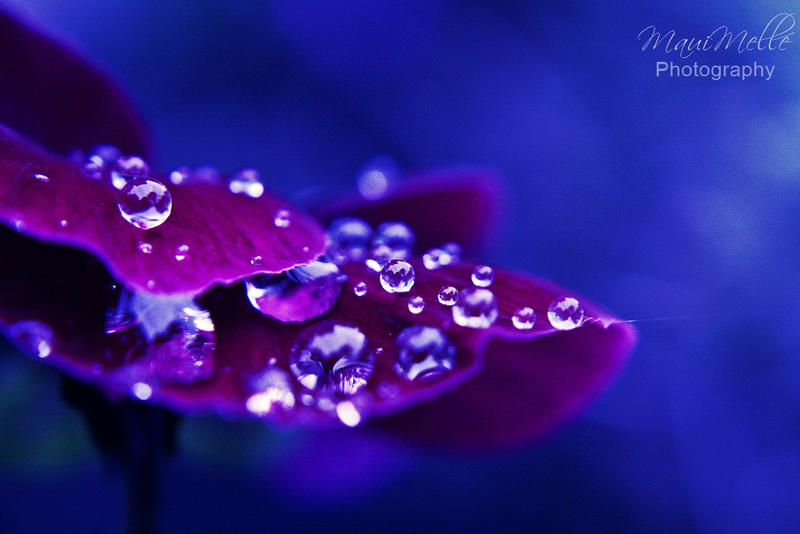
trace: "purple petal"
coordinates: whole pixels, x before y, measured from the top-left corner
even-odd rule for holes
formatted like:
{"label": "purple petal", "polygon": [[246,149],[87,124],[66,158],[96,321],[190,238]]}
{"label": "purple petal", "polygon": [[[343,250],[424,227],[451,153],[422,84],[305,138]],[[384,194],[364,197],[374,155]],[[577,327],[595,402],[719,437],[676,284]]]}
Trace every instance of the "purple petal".
{"label": "purple petal", "polygon": [[[230,193],[223,183],[201,183],[169,187],[172,197],[172,211],[165,223],[151,230],[140,230],[123,219],[117,206],[119,194],[110,184],[83,176],[77,165],[54,156],[0,124],[0,222],[17,229],[26,235],[48,242],[70,245],[90,252],[100,258],[115,277],[126,286],[158,294],[201,293],[219,283],[228,284],[258,273],[275,273],[311,261],[324,250],[324,232],[313,219],[279,198],[267,193],[256,199]],[[290,214],[289,225],[275,225],[275,214],[284,210]],[[141,250],[147,243],[147,254]]]}
{"label": "purple petal", "polygon": [[392,185],[383,197],[375,200],[366,200],[359,196],[355,196],[319,206],[311,210],[325,224],[338,217],[345,216],[357,217],[365,220],[374,226],[386,221],[401,220],[414,229],[418,247],[423,250],[451,241],[459,242],[467,252],[475,251],[496,229],[500,203],[500,188],[496,173],[482,168],[472,167],[460,167],[416,175]]}
{"label": "purple petal", "polygon": [[0,121],[33,138],[54,151],[64,153],[74,148],[87,150],[98,144],[107,143],[116,145],[125,153],[138,154],[149,159],[152,148],[147,131],[131,103],[116,84],[97,68],[90,64],[69,47],[42,33],[0,9],[0,99]]}

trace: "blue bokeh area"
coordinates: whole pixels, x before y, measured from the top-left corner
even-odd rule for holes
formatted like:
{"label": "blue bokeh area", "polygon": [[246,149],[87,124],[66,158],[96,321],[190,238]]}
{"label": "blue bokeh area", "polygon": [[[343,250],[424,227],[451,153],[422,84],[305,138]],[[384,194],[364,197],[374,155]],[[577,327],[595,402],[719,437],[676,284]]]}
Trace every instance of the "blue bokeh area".
{"label": "blue bokeh area", "polygon": [[[774,15],[796,8],[789,3],[759,2],[747,7],[731,2],[584,3],[377,1],[347,2],[138,2],[16,0],[5,3],[76,45],[121,80],[148,119],[158,142],[160,168],[211,163],[227,173],[247,165],[260,169],[272,188],[300,201],[351,189],[360,168],[376,154],[389,154],[408,169],[465,163],[485,164],[502,171],[508,209],[485,257],[493,263],[549,277],[640,323],[641,344],[620,378],[580,419],[537,446],[504,453],[464,456],[413,449],[380,436],[273,434],[262,427],[207,419],[186,421],[180,430],[184,453],[165,467],[161,501],[164,532],[469,532],[473,531],[656,532],[800,532],[800,253],[800,37],[782,51],[703,53],[686,60],[712,64],[774,63],[772,80],[656,78],[656,60],[683,61],[663,51],[643,51],[635,36],[647,25],[699,37],[721,25],[758,33]],[[0,531],[120,532],[124,521],[124,487],[95,456],[78,415],[61,405],[55,373],[6,349],[0,361]]]}

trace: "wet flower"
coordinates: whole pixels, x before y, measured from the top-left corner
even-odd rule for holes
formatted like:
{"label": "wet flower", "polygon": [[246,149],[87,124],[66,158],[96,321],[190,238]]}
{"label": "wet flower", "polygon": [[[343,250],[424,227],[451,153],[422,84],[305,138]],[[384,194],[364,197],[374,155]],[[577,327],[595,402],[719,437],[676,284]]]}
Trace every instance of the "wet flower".
{"label": "wet flower", "polygon": [[[606,385],[628,355],[635,339],[632,327],[573,292],[534,277],[464,260],[490,230],[497,197],[491,172],[463,167],[397,180],[371,178],[362,197],[329,201],[306,211],[266,191],[258,171],[247,168],[227,179],[210,167],[155,173],[149,141],[139,120],[117,87],[69,51],[0,15],[3,72],[10,73],[0,93],[0,243],[5,259],[0,262],[0,328],[25,352],[117,398],[129,398],[188,414],[214,412],[229,418],[261,418],[275,426],[361,426],[368,423],[427,442],[470,448],[518,444],[542,435],[580,409]],[[41,73],[42,65],[57,66],[58,90]],[[39,80],[43,91],[24,91]]]}

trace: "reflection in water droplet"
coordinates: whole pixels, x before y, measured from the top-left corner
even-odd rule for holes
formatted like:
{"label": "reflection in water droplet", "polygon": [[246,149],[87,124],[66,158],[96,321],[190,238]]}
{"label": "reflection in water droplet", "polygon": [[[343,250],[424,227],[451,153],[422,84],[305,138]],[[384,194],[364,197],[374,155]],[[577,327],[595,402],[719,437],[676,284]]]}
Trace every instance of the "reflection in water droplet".
{"label": "reflection in water droplet", "polygon": [[494,271],[490,266],[480,265],[475,267],[471,275],[471,280],[474,285],[478,287],[488,287],[494,282]]}
{"label": "reflection in water droplet", "polygon": [[172,198],[170,193],[164,185],[155,180],[147,178],[137,178],[127,183],[122,190],[117,205],[122,217],[135,227],[146,230],[154,228],[164,223],[168,218],[172,209]]}
{"label": "reflection in water droplet", "polygon": [[584,316],[584,310],[577,299],[570,297],[563,297],[553,301],[550,305],[548,311],[548,320],[552,327],[559,330],[571,330],[577,328],[583,324]]}
{"label": "reflection in water droplet", "polygon": [[33,172],[32,177],[38,181],[44,183],[48,183],[50,182],[50,178],[46,175],[41,173],[34,173]]}
{"label": "reflection in water droplet", "polygon": [[425,303],[424,299],[420,296],[414,296],[409,299],[408,304],[408,308],[409,312],[413,314],[417,314],[421,313],[424,309]]}
{"label": "reflection in water droplet", "polygon": [[418,380],[422,381],[437,378],[453,369],[455,365],[456,347],[438,328],[419,326],[412,326],[402,331],[397,338],[396,345],[397,353],[395,367],[395,372],[400,376],[411,381]]}
{"label": "reflection in water droplet", "polygon": [[283,228],[289,227],[291,223],[291,216],[289,211],[284,209],[279,209],[275,214],[274,219],[274,223],[276,227]]}
{"label": "reflection in water droplet", "polygon": [[189,254],[190,249],[188,245],[184,244],[179,244],[176,248],[174,256],[176,261],[181,262],[187,259]]}
{"label": "reflection in water droplet", "polygon": [[339,296],[342,284],[345,279],[336,264],[323,256],[308,264],[277,275],[259,275],[245,281],[246,294],[252,306],[261,313],[285,322],[293,322],[304,321],[323,314],[333,307]]}
{"label": "reflection in water droplet", "polygon": [[310,390],[347,395],[351,395],[364,388],[373,372],[375,356],[373,351],[368,345],[368,340],[359,329],[350,325],[333,321],[324,321],[308,328],[299,335],[289,354],[290,369],[301,385]]}
{"label": "reflection in water droplet", "polygon": [[247,168],[239,171],[231,177],[228,183],[228,187],[231,192],[235,194],[241,194],[253,198],[258,198],[262,196],[264,192],[264,187],[261,181],[260,173],[256,169]]}
{"label": "reflection in water droplet", "polygon": [[384,290],[390,293],[406,292],[410,291],[415,282],[415,273],[411,264],[403,260],[395,259],[390,261],[381,269],[380,276],[380,283]]}
{"label": "reflection in water droplet", "polygon": [[445,286],[440,289],[437,296],[438,300],[441,304],[447,306],[452,306],[455,304],[458,297],[458,291],[455,287],[451,286]]}
{"label": "reflection in water droplet", "polygon": [[53,346],[54,335],[51,329],[43,323],[32,320],[27,320],[16,323],[8,329],[8,336],[15,340],[23,351],[43,359],[51,355]]}
{"label": "reflection in water droplet", "polygon": [[333,220],[327,230],[331,242],[328,251],[333,261],[340,265],[363,260],[366,255],[373,232],[369,224],[358,218],[345,217]]}
{"label": "reflection in water droplet", "polygon": [[336,406],[336,410],[337,416],[342,423],[349,427],[355,427],[360,423],[363,418],[355,406],[351,401],[341,401]]}
{"label": "reflection in water droplet", "polygon": [[359,281],[361,282],[356,283],[353,288],[354,294],[359,297],[366,295],[368,289],[367,284],[363,281]]}
{"label": "reflection in water droplet", "polygon": [[512,317],[512,323],[515,328],[522,330],[530,329],[534,326],[536,318],[535,311],[529,307],[522,307],[517,309]]}
{"label": "reflection in water droplet", "polygon": [[117,190],[122,190],[128,182],[136,178],[141,178],[146,177],[150,170],[148,164],[141,158],[137,156],[122,156],[116,160],[111,175],[111,183]]}
{"label": "reflection in water droplet", "polygon": [[466,288],[461,291],[455,304],[452,309],[453,318],[456,323],[461,326],[473,328],[487,328],[495,322],[498,316],[498,306],[496,297],[490,290],[481,288]]}
{"label": "reflection in water droplet", "polygon": [[295,398],[288,374],[284,371],[270,364],[265,371],[250,380],[249,387],[252,393],[246,401],[246,409],[255,415],[262,416],[273,414],[277,411],[287,412],[295,407]]}
{"label": "reflection in water droplet", "polygon": [[145,401],[149,399],[152,395],[153,391],[151,386],[144,382],[135,382],[132,387],[132,392],[136,398],[140,400]]}

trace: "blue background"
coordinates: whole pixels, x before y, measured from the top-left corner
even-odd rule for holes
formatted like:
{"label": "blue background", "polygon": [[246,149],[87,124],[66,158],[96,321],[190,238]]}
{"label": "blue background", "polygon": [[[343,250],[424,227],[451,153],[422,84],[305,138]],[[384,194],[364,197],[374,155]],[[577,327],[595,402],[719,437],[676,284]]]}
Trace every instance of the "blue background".
{"label": "blue background", "polygon": [[[334,433],[274,435],[260,425],[234,425],[214,419],[189,420],[181,427],[182,455],[165,466],[161,523],[167,532],[446,531],[685,532],[800,532],[800,308],[797,304],[800,210],[800,42],[781,52],[695,54],[691,61],[727,64],[758,62],[777,65],[772,80],[656,79],[655,60],[681,61],[673,54],[642,50],[635,36],[647,25],[699,37],[721,25],[759,32],[773,16],[795,6],[770,1],[744,8],[731,2],[629,2],[611,7],[587,3],[368,1],[337,5],[320,2],[114,2],[17,0],[6,3],[78,46],[122,81],[153,127],[163,169],[182,164],[212,164],[229,173],[245,165],[260,169],[271,187],[298,200],[351,189],[359,169],[375,154],[389,154],[406,168],[465,163],[484,163],[503,171],[509,204],[505,221],[489,246],[487,261],[553,278],[633,320],[677,315],[677,319],[640,322],[641,344],[620,379],[579,420],[540,445],[506,453],[464,456],[413,449],[385,438]],[[0,359],[0,531],[120,531],[124,521],[124,489],[119,477],[105,470],[88,441],[80,417],[60,403],[56,373],[15,354]]]}

